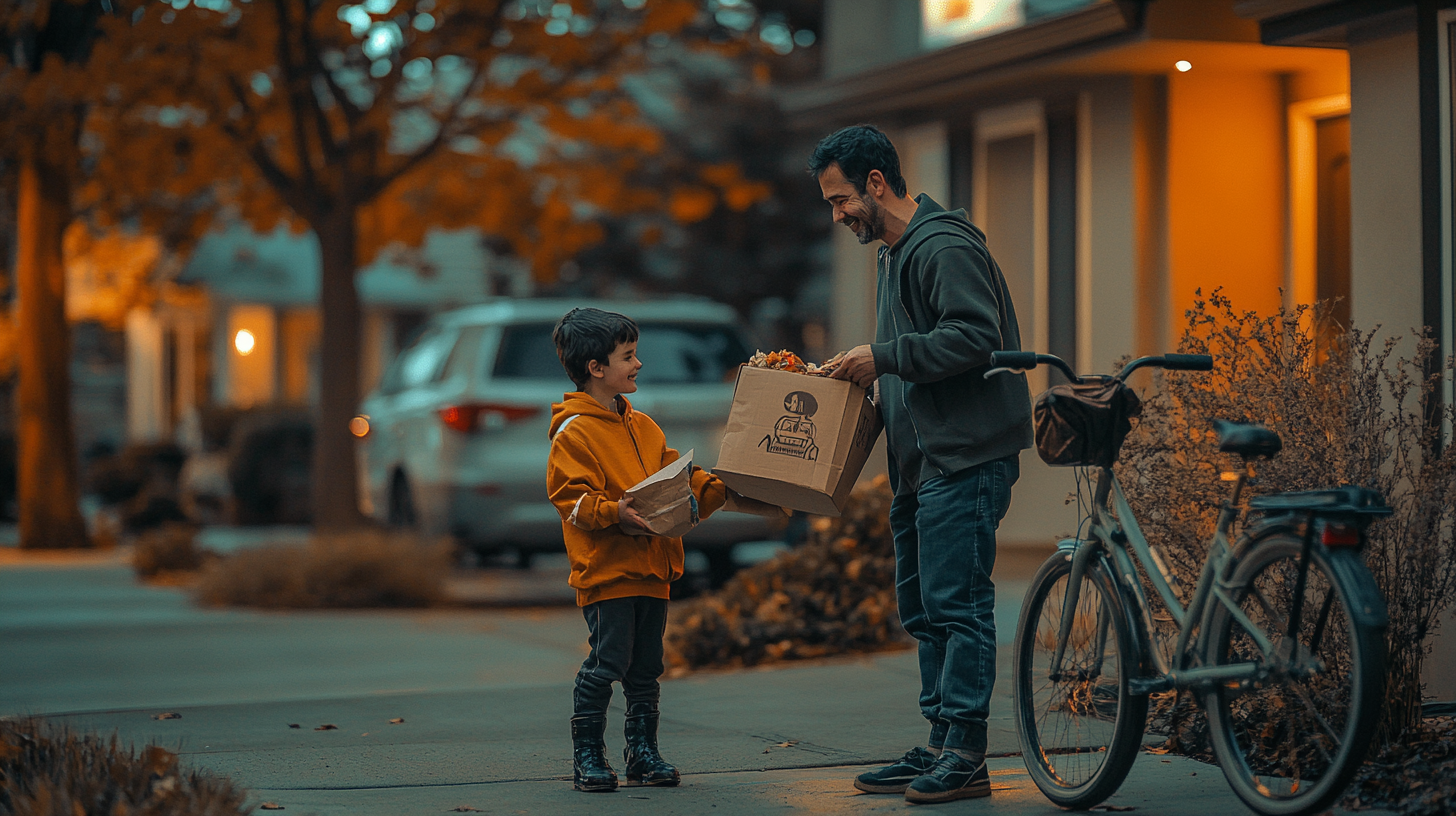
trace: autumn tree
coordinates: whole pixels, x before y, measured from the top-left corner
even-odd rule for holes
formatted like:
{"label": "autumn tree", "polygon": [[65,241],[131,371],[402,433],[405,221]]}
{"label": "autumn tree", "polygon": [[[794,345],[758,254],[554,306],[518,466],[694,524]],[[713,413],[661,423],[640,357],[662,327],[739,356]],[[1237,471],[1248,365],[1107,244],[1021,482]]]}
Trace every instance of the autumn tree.
{"label": "autumn tree", "polygon": [[86,546],[89,541],[79,506],[76,446],[71,417],[70,340],[65,311],[66,278],[62,250],[63,235],[74,216],[73,194],[80,167],[80,143],[85,113],[86,66],[96,37],[98,20],[105,12],[103,0],[30,0],[6,4],[0,14],[0,41],[8,60],[0,70],[0,150],[14,167],[16,196],[15,283],[18,304],[15,331],[19,383],[16,391],[17,479],[21,546],[31,548]]}
{"label": "autumn tree", "polygon": [[[701,49],[729,44],[715,25],[710,7],[746,5],[739,0],[363,0],[151,0],[111,23],[99,52],[110,79],[96,86],[96,99],[114,113],[98,122],[98,138],[108,146],[97,163],[118,195],[159,189],[180,200],[200,189],[211,189],[259,230],[283,221],[317,233],[321,255],[320,404],[316,418],[313,471],[314,522],[328,529],[358,524],[355,458],[347,426],[359,399],[360,307],[354,272],[388,245],[420,243],[428,227],[477,227],[532,264],[538,278],[549,280],[564,261],[603,237],[600,215],[666,207],[675,193],[639,183],[638,172],[666,147],[632,93],[632,79],[648,72],[663,46],[696,37]],[[740,199],[754,190],[734,166],[713,165],[691,180],[694,191]]]}

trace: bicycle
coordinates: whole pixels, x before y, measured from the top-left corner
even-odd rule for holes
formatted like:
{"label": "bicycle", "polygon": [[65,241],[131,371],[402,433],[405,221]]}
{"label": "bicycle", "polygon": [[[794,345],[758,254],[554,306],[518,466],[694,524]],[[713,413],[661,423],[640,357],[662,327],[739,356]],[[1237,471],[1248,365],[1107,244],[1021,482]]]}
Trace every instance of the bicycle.
{"label": "bicycle", "polygon": [[[1057,552],[1039,568],[1028,589],[1015,636],[1013,665],[1015,718],[1026,767],[1035,784],[1053,803],[1069,809],[1089,809],[1116,792],[1143,746],[1150,694],[1190,688],[1204,703],[1214,753],[1232,789],[1247,806],[1269,816],[1312,813],[1330,805],[1352,779],[1371,739],[1383,694],[1386,606],[1361,556],[1370,520],[1391,513],[1378,492],[1357,487],[1257,496],[1247,502],[1256,514],[1233,543],[1228,540],[1257,458],[1273,458],[1283,443],[1264,426],[1215,421],[1220,450],[1242,456],[1243,469],[1223,477],[1234,484],[1219,513],[1206,560],[1186,608],[1174,590],[1180,581],[1145,538],[1108,460],[1090,469],[1096,474],[1086,535],[1059,542]],[[1048,364],[1058,368],[1075,384],[1101,384],[1124,390],[1127,377],[1139,367],[1211,371],[1208,355],[1165,355],[1135,359],[1115,375],[1078,376],[1056,356],[1026,352],[996,352],[986,376]],[[1154,622],[1138,566],[1157,592],[1178,631],[1171,654]],[[1109,446],[1108,459],[1115,461],[1120,435]]]}

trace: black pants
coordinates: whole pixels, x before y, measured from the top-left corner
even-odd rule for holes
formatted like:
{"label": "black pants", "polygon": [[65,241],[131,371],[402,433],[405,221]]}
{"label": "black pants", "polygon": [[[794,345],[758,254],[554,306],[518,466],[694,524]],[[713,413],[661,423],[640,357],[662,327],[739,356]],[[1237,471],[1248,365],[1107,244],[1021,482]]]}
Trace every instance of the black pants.
{"label": "black pants", "polygon": [[620,682],[629,708],[636,703],[657,703],[660,695],[659,678],[663,672],[663,639],[667,615],[667,600],[658,598],[635,596],[600,601],[583,607],[583,613],[589,628],[590,653],[577,674],[574,695],[574,716],[605,714],[612,695],[612,682]]}

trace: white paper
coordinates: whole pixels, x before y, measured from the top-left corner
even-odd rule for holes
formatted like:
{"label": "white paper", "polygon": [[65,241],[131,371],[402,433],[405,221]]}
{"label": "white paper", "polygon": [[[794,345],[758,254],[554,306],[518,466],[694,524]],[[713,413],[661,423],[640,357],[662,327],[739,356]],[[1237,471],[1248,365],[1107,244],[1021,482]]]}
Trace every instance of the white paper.
{"label": "white paper", "polygon": [[691,467],[694,450],[690,449],[687,453],[682,455],[676,460],[627,490],[626,492],[630,495],[654,484],[671,479],[681,474],[684,469]]}

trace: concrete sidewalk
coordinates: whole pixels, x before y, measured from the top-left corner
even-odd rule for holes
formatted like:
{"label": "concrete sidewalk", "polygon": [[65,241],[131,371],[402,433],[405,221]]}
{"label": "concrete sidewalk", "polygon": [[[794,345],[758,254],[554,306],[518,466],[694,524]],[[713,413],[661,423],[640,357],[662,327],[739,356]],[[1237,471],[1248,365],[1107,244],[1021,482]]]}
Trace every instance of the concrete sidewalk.
{"label": "concrete sidewalk", "polygon": [[[916,661],[910,651],[732,672],[707,672],[663,682],[663,753],[686,774],[679,789],[624,788],[613,795],[586,795],[570,789],[570,681],[585,652],[585,628],[576,609],[342,613],[268,613],[196,609],[181,590],[139,587],[123,565],[101,562],[31,564],[13,560],[0,567],[0,638],[6,658],[0,677],[0,715],[43,714],[73,727],[176,749],[187,764],[228,775],[250,790],[250,803],[275,802],[291,814],[432,815],[463,807],[491,813],[754,813],[769,812],[872,813],[909,808],[900,797],[860,795],[848,783],[863,767],[891,760],[926,735],[914,701],[918,687]],[[1144,755],[1110,804],[1156,814],[1246,813],[1215,768],[1180,758]],[[991,734],[994,796],[935,807],[937,813],[1060,814],[1028,781],[1010,723],[1009,658],[1003,653]],[[620,756],[620,694],[607,737],[610,755]],[[1001,592],[1016,598],[1015,580],[1006,579]],[[180,719],[153,719],[164,711],[181,715]]]}

